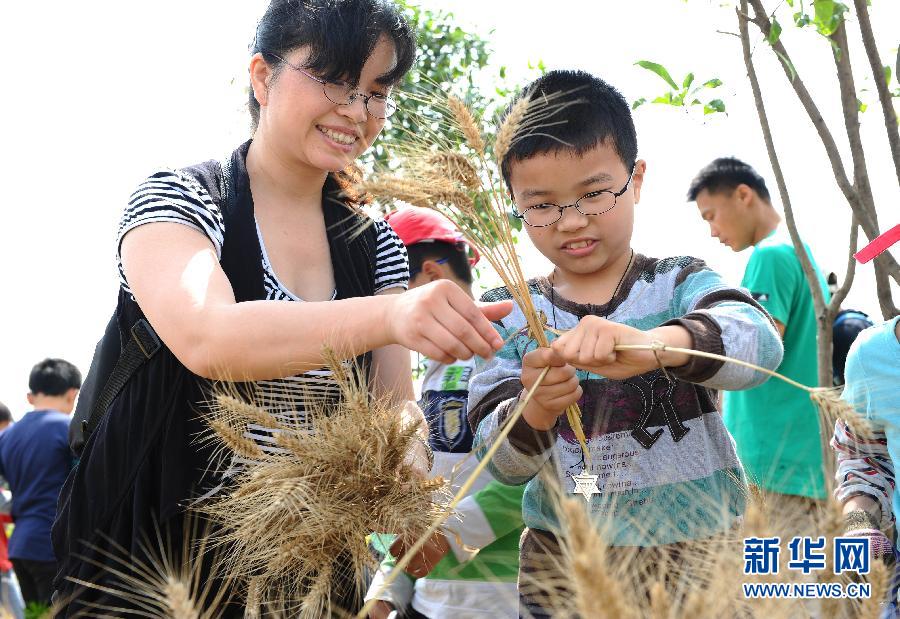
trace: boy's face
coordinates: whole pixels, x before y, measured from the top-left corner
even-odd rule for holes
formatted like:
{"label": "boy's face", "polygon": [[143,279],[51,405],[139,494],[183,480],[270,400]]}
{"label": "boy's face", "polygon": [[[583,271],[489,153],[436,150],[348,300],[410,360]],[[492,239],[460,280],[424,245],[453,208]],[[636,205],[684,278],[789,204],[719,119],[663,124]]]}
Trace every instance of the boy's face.
{"label": "boy's face", "polygon": [[[634,220],[634,205],[638,202],[646,164],[640,159],[635,165],[631,181],[610,210],[598,215],[584,215],[573,207],[565,208],[560,219],[554,224],[544,227],[524,226],[535,247],[565,275],[589,275],[601,273],[625,253],[629,252]],[[571,205],[590,192],[605,190],[617,193],[627,184],[630,172],[612,146],[606,143],[602,143],[580,155],[566,150],[538,155],[528,159],[511,163],[509,179],[514,201],[519,213],[524,213],[525,209],[541,204]]]}
{"label": "boy's face", "polygon": [[739,252],[753,245],[753,237],[754,227],[750,212],[749,205],[752,199],[752,190],[747,186],[742,184],[731,191],[724,190],[712,193],[705,188],[696,196],[696,203],[701,216],[709,225],[711,236],[718,239],[720,243],[727,245],[735,252]]}

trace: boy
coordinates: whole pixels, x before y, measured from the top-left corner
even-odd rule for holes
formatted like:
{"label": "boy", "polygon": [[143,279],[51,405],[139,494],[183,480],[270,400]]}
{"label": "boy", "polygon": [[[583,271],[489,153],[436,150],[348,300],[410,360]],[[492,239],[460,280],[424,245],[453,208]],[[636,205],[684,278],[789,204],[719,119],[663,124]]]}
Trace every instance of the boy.
{"label": "boy", "polygon": [[[549,487],[539,473],[552,475],[565,493],[574,492],[573,475],[589,474],[590,485],[579,483],[604,538],[611,546],[654,547],[707,538],[730,528],[743,512],[745,491],[740,463],[715,406],[715,389],[743,389],[762,383],[764,375],[742,367],[666,351],[658,354],[664,374],[652,352],[615,352],[616,344],[647,344],[657,339],[667,345],[720,353],[774,369],[784,353],[777,332],[765,311],[743,291],[730,287],[701,261],[690,257],[652,259],[631,249],[634,208],[639,199],[647,163],[637,159],[637,141],[629,106],[619,92],[601,80],[583,72],[553,71],[536,80],[520,96],[548,96],[566,104],[567,122],[543,127],[515,141],[501,166],[519,217],[536,248],[556,266],[550,275],[530,281],[532,300],[554,328],[566,333],[541,350],[522,330],[526,322],[519,309],[494,325],[508,343],[470,382],[469,419],[476,432],[476,450],[487,444],[546,366],[552,367],[488,467],[501,483],[527,484],[523,501],[524,532],[520,553],[520,613],[541,618],[553,613],[523,587],[529,573],[551,563],[557,553],[558,524]],[[580,404],[592,465],[589,470],[563,411],[574,402]],[[510,298],[502,287],[484,295],[485,299]]]}
{"label": "boy", "polygon": [[[711,234],[736,252],[752,249],[741,284],[772,316],[784,343],[785,354],[777,372],[809,386],[817,386],[816,318],[811,294],[799,260],[786,230],[780,229],[781,217],[772,205],[765,180],[750,166],[736,158],[717,158],[700,171],[689,187],[688,199],[696,202],[700,215],[710,226]],[[823,467],[823,449],[817,411],[807,394],[779,380],[772,380],[755,388],[725,396],[724,422],[735,440],[739,456],[752,483],[771,495],[772,502],[785,507],[798,515],[814,515],[817,504],[826,497]],[[826,281],[807,246],[807,252],[827,303],[830,297]]]}
{"label": "boy", "polygon": [[[455,515],[406,569],[416,580],[401,576],[379,597],[380,601],[370,616],[374,619],[386,618],[393,609],[405,612],[404,616],[437,619],[514,618],[518,616],[516,581],[518,570],[518,543],[523,527],[521,508],[523,487],[499,484],[485,471],[478,479],[471,494],[460,502]],[[470,455],[473,439],[466,412],[469,379],[474,368],[474,360],[470,359],[447,365],[428,359],[420,403],[428,424],[430,446],[435,454],[431,474],[452,480],[455,493],[477,463]],[[410,266],[410,289],[442,279],[451,281],[472,296],[472,266],[478,261],[477,251],[470,260],[462,235],[447,218],[432,210],[419,207],[408,207],[385,217],[407,248]],[[379,590],[384,577],[394,566],[403,549],[401,540],[393,546],[370,588],[370,596]]]}
{"label": "boy", "polygon": [[81,384],[81,374],[74,365],[62,359],[46,359],[34,366],[30,374],[28,400],[34,409],[0,435],[0,475],[7,480],[13,497],[12,516],[15,526],[9,545],[9,554],[26,604],[35,603],[49,605],[56,568],[56,562],[51,545],[50,531],[56,511],[58,495],[72,466],[72,456],[68,444],[69,417]]}

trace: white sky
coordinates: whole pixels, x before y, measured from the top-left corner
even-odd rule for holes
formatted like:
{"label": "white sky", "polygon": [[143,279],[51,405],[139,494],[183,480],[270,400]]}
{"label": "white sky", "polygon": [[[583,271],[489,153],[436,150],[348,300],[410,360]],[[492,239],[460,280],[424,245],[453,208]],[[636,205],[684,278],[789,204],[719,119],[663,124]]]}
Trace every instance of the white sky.
{"label": "white sky", "polygon": [[[160,165],[181,166],[223,155],[247,137],[248,123],[243,105],[248,43],[265,4],[264,0],[157,0],[151,4],[102,0],[82,4],[52,0],[48,2],[5,2],[0,10],[0,57],[6,58],[7,76],[0,104],[5,151],[0,171],[0,398],[20,417],[26,410],[27,375],[32,365],[47,355],[68,358],[86,373],[95,343],[116,303],[117,285],[114,259],[117,219],[132,189],[148,173]],[[454,10],[462,26],[491,38],[494,63],[507,65],[513,78],[527,74],[527,62],[542,59],[549,68],[581,68],[595,73],[618,87],[629,100],[663,92],[662,81],[632,63],[643,58],[665,64],[678,82],[690,70],[702,81],[717,76],[726,83],[717,94],[725,100],[730,114],[710,116],[647,104],[636,112],[640,154],[649,164],[636,222],[635,248],[648,255],[661,256],[686,253],[701,257],[737,283],[747,256],[736,255],[709,238],[707,228],[684,199],[687,184],[699,168],[718,155],[735,155],[757,166],[777,196],[743,67],[738,39],[715,30],[737,31],[733,12],[711,0],[572,0],[563,2],[458,0],[422,0],[426,6]],[[768,49],[760,44],[756,59],[799,225],[823,269],[844,273],[850,215],[816,135]],[[900,193],[890,162],[883,124],[860,44],[851,49],[863,100],[871,106],[861,119],[882,230],[900,221]],[[843,144],[835,76],[826,42],[816,35],[784,30],[798,69]],[[870,12],[885,63],[895,58],[900,2],[875,0]],[[863,266],[847,303],[879,317],[871,266]],[[544,264],[523,239],[527,270],[545,270]]]}

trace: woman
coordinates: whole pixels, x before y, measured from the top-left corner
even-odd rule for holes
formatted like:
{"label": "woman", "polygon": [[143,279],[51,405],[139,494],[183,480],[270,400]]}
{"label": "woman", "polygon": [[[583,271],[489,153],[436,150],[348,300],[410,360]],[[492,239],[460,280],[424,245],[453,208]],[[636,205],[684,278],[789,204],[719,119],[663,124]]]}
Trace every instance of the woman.
{"label": "woman", "polygon": [[[82,459],[62,492],[53,541],[61,567],[56,583],[60,600],[79,598],[63,608],[62,617],[88,604],[123,604],[94,590],[76,590],[70,578],[102,584],[110,576],[96,565],[110,563],[104,552],[117,544],[136,557],[143,556],[139,541],[160,521],[176,549],[185,503],[216,486],[209,453],[194,443],[202,425],[197,411],[208,396],[206,379],[252,381],[265,405],[303,415],[302,393],[327,393],[335,387],[328,371],[321,369],[323,344],[349,359],[356,357],[367,372],[373,394],[412,400],[407,347],[442,361],[491,354],[502,345],[489,322],[510,311],[509,303],[478,308],[454,284],[437,284],[402,294],[408,278],[405,250],[387,223],[365,221],[348,195],[340,173],[370,146],[394,108],[389,92],[411,66],[414,55],[414,34],[395,6],[383,0],[272,0],[258,27],[249,68],[254,137],[221,164],[212,161],[180,171],[161,171],[148,178],[134,193],[122,219],[119,234],[120,293],[116,319],[124,342],[139,319],[146,318],[166,346],[128,381],[86,443]],[[273,441],[263,427],[249,430],[264,449]]]}

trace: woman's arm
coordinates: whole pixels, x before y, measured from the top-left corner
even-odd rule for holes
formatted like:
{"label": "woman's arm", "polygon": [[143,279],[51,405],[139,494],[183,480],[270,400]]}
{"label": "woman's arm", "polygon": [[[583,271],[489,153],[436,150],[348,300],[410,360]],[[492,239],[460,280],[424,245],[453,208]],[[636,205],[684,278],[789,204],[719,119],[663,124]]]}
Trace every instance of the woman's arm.
{"label": "woman's arm", "polygon": [[[370,383],[370,391],[376,398],[385,397],[392,399],[395,404],[399,405],[414,400],[410,354],[410,350],[397,344],[393,344],[373,350],[373,359]],[[375,295],[382,296],[401,294],[402,290],[398,288],[392,288]]]}
{"label": "woman's arm", "polygon": [[288,376],[322,366],[321,350],[325,344],[346,358],[396,343],[443,362],[474,355],[489,356],[503,344],[489,321],[510,312],[510,303],[492,304],[478,308],[454,283],[438,282],[401,295],[392,294],[325,302],[259,301],[236,303],[230,283],[220,267],[213,243],[200,232],[182,224],[161,222],[139,226],[128,232],[122,240],[121,253],[126,279],[140,307],[172,353],[194,373],[212,379],[259,380]]}

